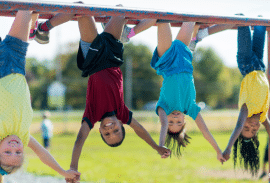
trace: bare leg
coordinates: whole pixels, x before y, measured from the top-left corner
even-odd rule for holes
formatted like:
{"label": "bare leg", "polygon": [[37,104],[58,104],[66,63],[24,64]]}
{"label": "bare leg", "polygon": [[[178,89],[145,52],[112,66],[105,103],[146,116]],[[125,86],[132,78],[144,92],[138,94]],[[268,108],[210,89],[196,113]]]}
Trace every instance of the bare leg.
{"label": "bare leg", "polygon": [[200,25],[196,24],[195,23],[194,30],[192,36],[192,38],[196,38],[196,36],[200,27]]}
{"label": "bare leg", "polygon": [[114,38],[119,40],[121,36],[125,23],[126,25],[127,19],[126,21],[125,17],[111,17],[110,21],[107,23],[105,28],[104,31],[105,32],[109,33],[114,36]]}
{"label": "bare leg", "polygon": [[30,29],[31,25],[32,11],[18,11],[17,13],[14,21],[8,35],[15,37],[22,40],[23,41],[27,42],[29,38]]}
{"label": "bare leg", "polygon": [[31,28],[31,29],[35,29],[36,27],[36,21],[38,20],[39,14],[37,13],[33,13],[32,15]]}
{"label": "bare leg", "polygon": [[186,45],[188,46],[191,40],[193,34],[195,23],[196,22],[183,22],[183,23],[179,32],[176,38],[176,39],[181,41],[182,42]]}
{"label": "bare leg", "polygon": [[158,56],[160,57],[171,47],[172,41],[172,37],[171,28],[169,23],[160,23],[162,24],[158,24],[158,44],[157,48]]}
{"label": "bare leg", "polygon": [[54,27],[62,24],[71,20],[75,15],[76,14],[65,14],[59,13],[57,14],[52,18],[48,21],[51,23],[52,27]]}
{"label": "bare leg", "polygon": [[208,28],[208,31],[209,35],[219,32],[223,31],[224,30],[231,29],[236,25],[232,24],[216,24],[218,25],[214,25]]}
{"label": "bare leg", "polygon": [[136,25],[133,29],[134,29],[135,34],[137,34],[151,27],[152,26],[154,26],[157,20],[158,19],[145,19],[141,21],[140,22],[140,23]]}
{"label": "bare leg", "polygon": [[83,16],[78,18],[78,22],[81,38],[81,40],[90,43],[92,43],[95,38],[97,37],[98,33],[94,18],[93,16]]}

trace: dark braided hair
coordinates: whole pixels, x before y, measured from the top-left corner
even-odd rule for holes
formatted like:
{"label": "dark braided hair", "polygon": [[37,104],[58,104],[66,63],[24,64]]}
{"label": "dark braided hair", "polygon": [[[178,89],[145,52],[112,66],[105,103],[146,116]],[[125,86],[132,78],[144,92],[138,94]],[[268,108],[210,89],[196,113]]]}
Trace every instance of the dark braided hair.
{"label": "dark braided hair", "polygon": [[233,148],[234,154],[234,159],[233,157],[234,163],[234,168],[236,167],[237,163],[237,157],[239,157],[239,165],[247,171],[249,171],[252,175],[253,176],[257,176],[260,165],[259,152],[259,143],[257,135],[251,138],[246,138],[240,134],[240,135],[237,139],[234,144],[234,150]]}
{"label": "dark braided hair", "polygon": [[186,145],[190,143],[189,141],[190,137],[185,133],[184,126],[183,127],[179,132],[175,133],[171,132],[168,130],[165,142],[165,146],[171,149],[172,153],[179,158],[181,155],[181,146],[186,147]]}

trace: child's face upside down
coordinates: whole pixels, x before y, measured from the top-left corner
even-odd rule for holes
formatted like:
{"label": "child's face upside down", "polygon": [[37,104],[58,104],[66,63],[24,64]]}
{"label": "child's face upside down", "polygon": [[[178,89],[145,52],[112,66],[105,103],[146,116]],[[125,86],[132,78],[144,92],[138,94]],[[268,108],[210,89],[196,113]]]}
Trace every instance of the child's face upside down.
{"label": "child's face upside down", "polygon": [[0,146],[0,150],[1,164],[4,165],[15,166],[19,166],[22,164],[23,160],[23,152],[24,152],[23,148],[23,144],[21,140],[15,135],[12,135],[5,138],[5,139],[1,141]]}
{"label": "child's face upside down", "polygon": [[117,116],[110,116],[112,117],[107,117],[102,120],[100,126],[99,130],[107,144],[114,144],[120,142],[123,138],[122,127],[122,123],[115,117]]}
{"label": "child's face upside down", "polygon": [[168,128],[170,132],[176,133],[180,131],[184,126],[185,124],[185,120],[184,122],[185,117],[183,113],[179,111],[173,111],[172,113],[167,116],[168,122]]}
{"label": "child's face upside down", "polygon": [[256,135],[259,129],[260,125],[259,118],[260,120],[260,114],[255,114],[257,115],[253,115],[253,116],[246,119],[243,129],[241,133],[244,137],[249,138],[251,138]]}

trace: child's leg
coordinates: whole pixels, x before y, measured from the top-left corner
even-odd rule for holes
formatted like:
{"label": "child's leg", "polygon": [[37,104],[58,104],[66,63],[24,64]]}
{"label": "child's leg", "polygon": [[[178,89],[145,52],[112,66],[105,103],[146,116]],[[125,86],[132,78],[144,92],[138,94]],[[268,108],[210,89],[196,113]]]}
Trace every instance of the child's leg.
{"label": "child's leg", "polygon": [[186,45],[188,46],[189,45],[193,34],[195,23],[196,22],[183,22],[183,23],[179,32],[176,38],[176,39],[181,41],[182,42]]}
{"label": "child's leg", "polygon": [[158,44],[157,48],[158,56],[160,57],[171,47],[172,41],[172,35],[171,28],[169,23],[162,23],[157,25],[158,27]]}
{"label": "child's leg", "polygon": [[70,20],[74,17],[74,14],[64,14],[61,13],[57,14],[52,18],[51,19],[46,21],[47,22],[41,23],[39,24],[37,29],[35,39],[38,43],[42,44],[46,44],[49,43],[49,30],[50,30],[54,27],[64,23]]}
{"label": "child's leg", "polygon": [[141,20],[136,26],[132,28],[130,34],[129,33],[128,38],[130,38],[139,33],[155,25],[155,24],[157,20],[158,19],[143,19],[145,20]]}
{"label": "child's leg", "polygon": [[216,25],[210,26],[208,29],[208,31],[209,35],[219,32],[223,31],[224,30],[231,29],[236,25],[232,24],[218,24]]}
{"label": "child's leg", "polygon": [[262,61],[264,48],[265,39],[266,27],[264,26],[255,26],[254,29],[253,38],[253,42],[252,49],[256,55],[259,59],[260,60]]}
{"label": "child's leg", "polygon": [[198,43],[197,36],[198,30],[199,32],[200,25],[196,24],[195,23],[194,31],[193,32],[191,41],[189,45],[189,49],[192,51],[195,51],[196,45]]}
{"label": "child's leg", "polygon": [[40,27],[42,31],[48,31],[52,29],[52,28],[62,24],[71,20],[75,15],[76,14],[65,14],[59,13],[57,14],[52,18],[41,24]]}
{"label": "child's leg", "polygon": [[36,23],[38,19],[39,15],[39,13],[33,13],[32,15],[31,28],[31,29],[35,29],[36,27]]}
{"label": "child's leg", "polygon": [[255,68],[253,67],[257,64],[253,61],[256,61],[256,57],[255,59],[253,53],[252,49],[251,30],[249,26],[244,26],[246,27],[238,27],[238,46],[237,59],[238,67],[242,75],[244,76],[249,73],[253,71]]}
{"label": "child's leg", "polygon": [[37,22],[39,15],[38,13],[33,13],[32,16],[31,28],[30,31],[29,40],[33,40],[35,37],[36,36]]}
{"label": "child's leg", "polygon": [[114,36],[114,38],[119,40],[121,36],[125,23],[126,25],[127,19],[126,21],[125,17],[111,17],[110,21],[107,23],[105,28],[104,31],[105,32],[109,33]]}
{"label": "child's leg", "polygon": [[196,38],[196,36],[199,30],[200,26],[201,25],[195,24],[192,36],[192,38]]}
{"label": "child's leg", "polygon": [[11,28],[8,35],[15,37],[25,42],[27,42],[29,38],[31,20],[32,16],[32,11],[18,11],[16,15],[15,19]]}
{"label": "child's leg", "polygon": [[252,44],[251,39],[251,31],[249,26],[244,26],[246,27],[238,27],[238,55],[240,55],[244,57],[251,57],[252,53],[252,49],[251,44]]}
{"label": "child's leg", "polygon": [[80,32],[81,40],[88,43],[92,43],[95,38],[97,37],[98,33],[97,28],[95,22],[95,20],[93,16],[83,16],[78,18],[78,23]]}

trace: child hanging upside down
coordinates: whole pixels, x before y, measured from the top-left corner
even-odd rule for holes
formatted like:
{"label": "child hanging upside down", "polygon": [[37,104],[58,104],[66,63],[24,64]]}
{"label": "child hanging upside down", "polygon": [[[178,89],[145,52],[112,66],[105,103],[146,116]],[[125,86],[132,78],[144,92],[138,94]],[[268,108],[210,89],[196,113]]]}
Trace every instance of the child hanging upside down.
{"label": "child hanging upside down", "polygon": [[25,60],[27,49],[29,44],[27,42],[29,38],[31,18],[35,24],[35,19],[38,16],[29,11],[18,11],[10,31],[4,40],[0,42],[0,127],[0,153],[1,157],[0,164],[1,183],[4,175],[13,173],[22,166],[24,158],[24,148],[27,146],[31,148],[38,156],[42,162],[50,167],[66,178],[74,178],[81,174],[73,170],[64,171],[47,150],[42,147],[29,133],[29,129],[32,121],[33,113],[30,101],[30,92],[25,77]]}

